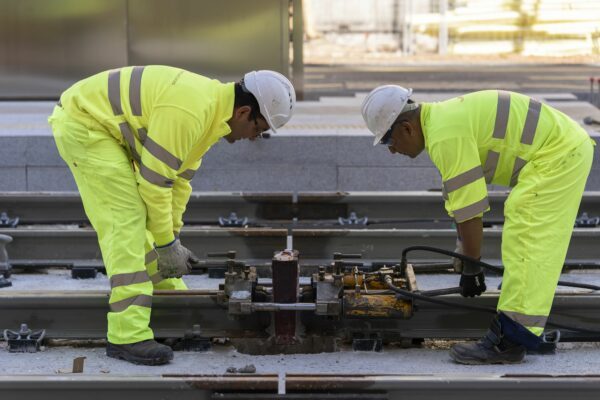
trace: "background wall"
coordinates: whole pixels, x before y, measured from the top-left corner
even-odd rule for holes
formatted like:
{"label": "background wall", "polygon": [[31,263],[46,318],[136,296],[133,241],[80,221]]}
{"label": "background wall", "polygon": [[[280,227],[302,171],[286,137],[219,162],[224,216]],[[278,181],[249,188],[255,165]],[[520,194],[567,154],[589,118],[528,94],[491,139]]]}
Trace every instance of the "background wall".
{"label": "background wall", "polygon": [[74,82],[102,70],[129,65],[168,64],[224,80],[238,80],[245,71],[256,69],[271,69],[289,75],[289,0],[227,0],[225,7],[222,1],[195,0],[0,0],[0,99],[58,98],[59,94]]}

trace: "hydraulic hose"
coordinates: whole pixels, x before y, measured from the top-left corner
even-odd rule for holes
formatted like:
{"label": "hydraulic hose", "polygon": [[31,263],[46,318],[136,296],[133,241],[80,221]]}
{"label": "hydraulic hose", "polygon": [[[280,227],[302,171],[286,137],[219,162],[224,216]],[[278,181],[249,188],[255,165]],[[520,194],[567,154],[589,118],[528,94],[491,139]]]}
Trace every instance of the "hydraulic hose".
{"label": "hydraulic hose", "polygon": [[[503,274],[504,268],[491,265],[480,260],[475,259],[465,255],[443,249],[427,246],[412,246],[404,249],[402,253],[402,260],[401,258],[402,265],[406,265],[407,261],[407,252],[419,250],[442,254],[452,257],[458,258],[462,260],[482,267],[495,272],[501,275]],[[571,282],[558,280],[558,286],[581,288],[593,290],[600,290],[600,286],[590,284]]]}
{"label": "hydraulic hose", "polygon": [[[443,289],[436,291],[417,293],[402,289],[394,285],[391,276],[385,276],[385,282],[388,288],[393,291],[406,298],[414,299],[450,307],[483,312],[492,314],[496,314],[497,310],[493,308],[461,304],[451,301],[431,297],[426,294],[431,293],[431,295],[444,294],[455,292],[456,288]],[[404,267],[407,263],[406,256],[408,252],[416,250],[428,251],[459,258],[464,261],[471,262],[498,273],[502,274],[504,268],[494,266],[461,254],[446,250],[428,246],[411,246],[403,250],[401,263]],[[551,321],[547,321],[546,325],[553,327],[582,333],[586,333],[600,335],[599,331],[556,323]],[[567,286],[591,289],[594,290],[600,290],[600,286],[559,281],[560,286]]]}

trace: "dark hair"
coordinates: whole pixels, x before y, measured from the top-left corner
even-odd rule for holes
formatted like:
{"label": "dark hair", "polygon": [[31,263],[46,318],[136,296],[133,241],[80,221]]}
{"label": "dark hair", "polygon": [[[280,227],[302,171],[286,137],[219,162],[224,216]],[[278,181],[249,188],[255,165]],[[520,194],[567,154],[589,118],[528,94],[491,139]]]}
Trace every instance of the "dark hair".
{"label": "dark hair", "polygon": [[253,94],[247,91],[243,85],[243,79],[235,84],[235,93],[234,108],[238,108],[244,106],[249,106],[251,109],[250,119],[256,120],[260,115],[260,110],[259,105],[256,99]]}

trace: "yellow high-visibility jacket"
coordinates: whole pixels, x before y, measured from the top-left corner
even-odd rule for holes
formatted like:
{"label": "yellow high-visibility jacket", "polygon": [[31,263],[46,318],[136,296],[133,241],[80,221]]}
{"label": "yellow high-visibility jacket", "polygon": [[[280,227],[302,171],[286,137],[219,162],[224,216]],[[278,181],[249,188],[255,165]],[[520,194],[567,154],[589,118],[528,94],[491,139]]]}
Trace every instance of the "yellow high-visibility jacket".
{"label": "yellow high-visibility jacket", "polygon": [[202,156],[216,142],[231,131],[227,121],[231,118],[234,104],[234,83],[223,83],[181,69],[164,66],[148,66],[144,67],[128,67],[102,72],[76,83],[62,94],[60,101],[66,113],[91,129],[105,131],[126,147],[134,162],[139,192],[147,208],[147,227],[159,246],[174,240],[174,232],[179,232],[183,224],[182,219],[191,191],[190,181],[200,165]]}
{"label": "yellow high-visibility jacket", "polygon": [[425,147],[432,161],[441,173],[443,185],[442,189],[448,214],[459,223],[482,215],[489,207],[486,183],[512,187],[517,184],[520,170],[529,162],[566,153],[580,145],[585,140],[589,140],[589,135],[574,121],[560,111],[527,96],[513,92],[488,90],[468,94],[437,103],[422,103],[421,123],[425,140]]}

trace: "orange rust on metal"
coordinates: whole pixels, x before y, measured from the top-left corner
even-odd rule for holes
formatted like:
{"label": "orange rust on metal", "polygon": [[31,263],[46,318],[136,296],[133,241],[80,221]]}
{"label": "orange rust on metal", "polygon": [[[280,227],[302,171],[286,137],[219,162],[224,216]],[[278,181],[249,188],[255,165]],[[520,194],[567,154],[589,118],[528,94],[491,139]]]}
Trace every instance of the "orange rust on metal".
{"label": "orange rust on metal", "polygon": [[412,317],[412,305],[409,301],[397,298],[395,294],[380,295],[357,293],[350,291],[345,291],[344,296],[344,315],[348,317],[387,318],[401,318],[405,319]]}
{"label": "orange rust on metal", "polygon": [[[374,275],[364,277],[366,276],[360,274],[355,278],[354,274],[346,274],[343,278],[344,287],[348,289],[356,287],[355,286],[358,279],[358,284],[363,290],[365,282],[366,284],[367,290],[386,290],[388,289],[387,285],[383,282],[381,277]],[[406,287],[406,281],[402,279],[395,278],[393,281],[394,285],[400,287]]]}

